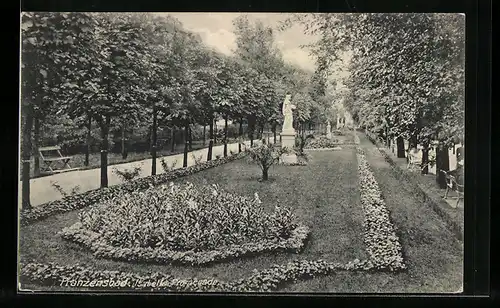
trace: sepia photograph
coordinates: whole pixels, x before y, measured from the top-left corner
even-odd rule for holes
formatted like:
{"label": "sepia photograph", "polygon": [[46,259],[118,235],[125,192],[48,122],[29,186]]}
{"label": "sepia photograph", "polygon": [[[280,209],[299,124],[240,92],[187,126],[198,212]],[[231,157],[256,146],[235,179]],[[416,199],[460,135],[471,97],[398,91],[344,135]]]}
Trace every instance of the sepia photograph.
{"label": "sepia photograph", "polygon": [[465,13],[298,13],[22,12],[20,16],[20,55],[18,203],[18,292],[73,292],[276,294],[384,294],[459,294],[463,292],[464,252],[465,83]]}

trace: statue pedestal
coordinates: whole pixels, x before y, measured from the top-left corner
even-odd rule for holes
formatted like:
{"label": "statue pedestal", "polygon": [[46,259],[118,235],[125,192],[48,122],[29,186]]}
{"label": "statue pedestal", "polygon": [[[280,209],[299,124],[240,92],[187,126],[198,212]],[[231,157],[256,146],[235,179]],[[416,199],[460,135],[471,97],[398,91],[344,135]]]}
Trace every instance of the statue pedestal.
{"label": "statue pedestal", "polygon": [[296,163],[298,162],[296,154],[293,152],[295,147],[295,139],[296,133],[294,129],[290,129],[292,130],[283,130],[281,134],[280,133],[281,139],[281,147],[283,148],[287,148],[292,153],[287,153],[282,155],[280,159],[281,162],[285,164],[291,164]]}

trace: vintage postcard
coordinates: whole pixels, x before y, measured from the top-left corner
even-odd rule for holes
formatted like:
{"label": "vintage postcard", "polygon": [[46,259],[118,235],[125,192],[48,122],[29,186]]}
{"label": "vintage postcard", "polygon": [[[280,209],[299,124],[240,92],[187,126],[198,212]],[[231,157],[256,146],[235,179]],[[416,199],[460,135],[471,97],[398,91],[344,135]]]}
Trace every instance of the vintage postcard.
{"label": "vintage postcard", "polygon": [[428,13],[369,14],[329,13],[151,13],[27,12],[21,13],[21,51],[18,286],[20,292],[120,292],[311,293],[461,293],[463,288],[465,56],[465,15]]}

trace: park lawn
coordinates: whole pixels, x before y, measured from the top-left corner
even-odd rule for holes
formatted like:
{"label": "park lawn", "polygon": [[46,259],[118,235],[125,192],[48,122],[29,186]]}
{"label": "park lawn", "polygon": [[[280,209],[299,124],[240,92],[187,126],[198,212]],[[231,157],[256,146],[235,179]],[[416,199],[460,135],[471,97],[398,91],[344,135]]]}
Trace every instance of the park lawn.
{"label": "park lawn", "polygon": [[[253,269],[266,269],[275,264],[284,264],[297,259],[319,260],[346,263],[355,259],[365,259],[366,255],[362,237],[362,227],[363,215],[359,200],[355,148],[347,147],[339,151],[328,151],[311,153],[311,159],[308,166],[273,166],[270,172],[270,180],[265,183],[257,181],[260,176],[259,167],[244,160],[236,161],[177,180],[177,182],[189,181],[196,184],[209,183],[216,183],[226,190],[251,197],[256,191],[266,207],[270,210],[276,205],[291,207],[299,220],[311,228],[311,235],[304,251],[299,254],[287,253],[265,254],[256,257],[242,258],[208,266],[198,267],[146,264],[135,264],[96,258],[83,248],[63,240],[55,234],[63,228],[77,222],[77,211],[58,215],[22,228],[20,236],[20,254],[22,259],[33,259],[39,262],[53,262],[64,265],[75,264],[85,265],[104,270],[119,270],[131,272],[145,273],[158,271],[180,278],[214,278],[227,281],[243,278],[250,275]],[[315,290],[306,285],[301,292],[327,291],[327,289]]]}

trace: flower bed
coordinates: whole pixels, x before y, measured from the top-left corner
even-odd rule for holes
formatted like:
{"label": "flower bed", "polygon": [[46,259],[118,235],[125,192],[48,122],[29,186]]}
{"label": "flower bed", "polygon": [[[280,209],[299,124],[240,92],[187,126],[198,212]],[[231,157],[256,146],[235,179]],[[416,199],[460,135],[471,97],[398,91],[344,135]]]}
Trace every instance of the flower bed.
{"label": "flower bed", "polygon": [[309,149],[328,148],[332,148],[336,147],[340,144],[343,144],[342,140],[336,139],[329,139],[325,136],[321,135],[309,140],[306,145],[304,149]]}
{"label": "flower bed", "polygon": [[352,271],[369,270],[373,268],[370,261],[355,260],[345,264],[320,260],[315,261],[305,260],[298,260],[282,265],[276,265],[268,269],[256,271],[249,276],[240,280],[226,282],[215,279],[178,279],[172,276],[157,272],[147,275],[117,271],[103,271],[77,265],[71,266],[62,266],[52,263],[25,263],[20,265],[20,274],[22,283],[33,283],[45,285],[88,288],[102,291],[111,289],[120,290],[166,291],[175,292],[263,292],[275,290],[287,283],[310,278],[327,275],[337,271],[347,270]]}
{"label": "flower bed", "polygon": [[21,225],[26,225],[53,215],[83,208],[101,201],[111,200],[112,198],[131,192],[144,190],[154,186],[160,185],[181,177],[186,176],[236,160],[243,157],[247,154],[243,152],[234,155],[183,168],[176,169],[166,173],[141,178],[110,187],[91,190],[80,194],[68,196],[58,200],[53,201],[28,209],[23,209],[20,215],[20,219]]}
{"label": "flower bed", "polygon": [[79,214],[79,222],[68,228],[63,229],[60,233],[62,237],[87,247],[98,257],[137,262],[142,261],[162,263],[183,263],[193,265],[200,265],[244,255],[280,250],[299,252],[302,248],[309,233],[308,228],[295,222],[295,217],[289,209],[276,207],[274,212],[265,212],[257,195],[252,199],[235,195],[219,189],[216,185],[196,187],[192,184],[179,185],[169,184],[141,192],[133,192],[95,206]]}
{"label": "flower bed", "polygon": [[361,202],[365,213],[364,226],[364,239],[369,259],[375,268],[380,270],[385,269],[392,271],[403,269],[406,267],[402,255],[402,248],[399,239],[395,233],[393,224],[390,220],[389,212],[386,207],[380,189],[365,157],[363,150],[358,148],[357,158],[358,162],[359,181],[361,197]]}

